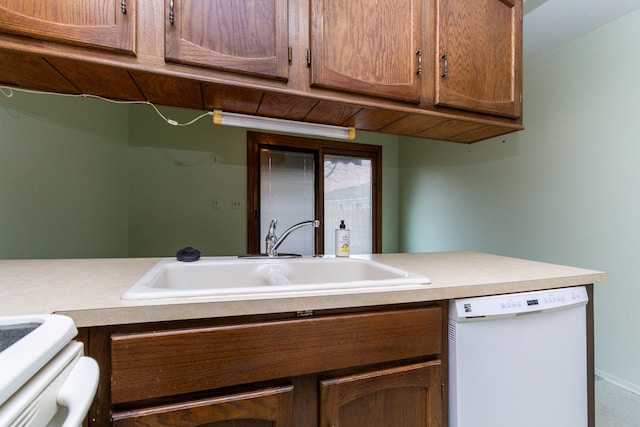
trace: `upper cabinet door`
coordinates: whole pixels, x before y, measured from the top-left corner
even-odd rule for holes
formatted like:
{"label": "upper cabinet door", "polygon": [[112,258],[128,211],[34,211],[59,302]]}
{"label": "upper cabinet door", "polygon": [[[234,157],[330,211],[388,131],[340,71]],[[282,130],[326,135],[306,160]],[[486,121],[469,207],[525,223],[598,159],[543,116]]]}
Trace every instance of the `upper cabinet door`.
{"label": "upper cabinet door", "polygon": [[288,79],[288,17],[287,0],[165,0],[166,13],[165,18],[165,56],[167,60],[194,65],[267,77],[283,80]]}
{"label": "upper cabinet door", "polygon": [[421,11],[421,0],[378,0],[374,2],[367,0],[311,0],[311,84],[316,86],[366,94],[416,103],[420,101],[420,76],[422,40]]}
{"label": "upper cabinet door", "polygon": [[438,39],[436,86],[436,105],[457,108],[477,112],[516,118],[521,117],[522,45],[522,0],[477,0],[471,1],[437,0],[438,10]]}
{"label": "upper cabinet door", "polygon": [[0,31],[41,39],[135,53],[135,28],[136,0],[23,0],[0,0]]}

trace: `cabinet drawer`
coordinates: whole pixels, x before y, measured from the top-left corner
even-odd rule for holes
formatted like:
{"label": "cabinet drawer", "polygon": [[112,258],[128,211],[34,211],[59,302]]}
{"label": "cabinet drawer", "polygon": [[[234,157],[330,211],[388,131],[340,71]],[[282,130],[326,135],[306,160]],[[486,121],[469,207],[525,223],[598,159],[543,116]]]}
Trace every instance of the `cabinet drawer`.
{"label": "cabinet drawer", "polygon": [[405,359],[442,353],[442,309],[438,307],[423,308],[385,311],[256,323],[130,334],[113,334],[111,340],[112,375],[111,380],[112,403],[119,403],[307,374],[344,368]]}

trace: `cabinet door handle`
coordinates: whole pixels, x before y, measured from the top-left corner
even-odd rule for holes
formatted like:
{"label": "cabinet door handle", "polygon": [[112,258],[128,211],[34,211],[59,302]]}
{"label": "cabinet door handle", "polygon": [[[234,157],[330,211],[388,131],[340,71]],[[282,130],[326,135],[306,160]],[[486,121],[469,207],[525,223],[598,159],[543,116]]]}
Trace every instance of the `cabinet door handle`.
{"label": "cabinet door handle", "polygon": [[422,57],[422,49],[418,49],[416,53],[417,57],[417,69],[416,73],[417,75],[421,75],[423,70]]}
{"label": "cabinet door handle", "polygon": [[127,9],[126,0],[121,0],[121,13],[124,15],[128,14],[127,13]]}
{"label": "cabinet door handle", "polygon": [[442,58],[444,64],[443,73],[441,76],[443,78],[447,78],[448,76],[448,54],[446,53],[444,53],[441,58]]}
{"label": "cabinet door handle", "polygon": [[174,0],[171,0],[169,6],[169,21],[171,25],[173,25],[175,16],[174,13]]}

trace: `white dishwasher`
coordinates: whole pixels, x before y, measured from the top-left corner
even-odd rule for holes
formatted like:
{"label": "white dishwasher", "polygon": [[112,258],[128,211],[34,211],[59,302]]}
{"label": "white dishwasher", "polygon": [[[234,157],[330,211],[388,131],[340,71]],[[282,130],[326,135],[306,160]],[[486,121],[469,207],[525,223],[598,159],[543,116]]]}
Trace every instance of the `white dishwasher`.
{"label": "white dishwasher", "polygon": [[588,426],[587,379],[586,306],[588,297],[585,286],[552,290],[452,300],[450,302],[448,331],[449,339],[449,427],[584,427]]}

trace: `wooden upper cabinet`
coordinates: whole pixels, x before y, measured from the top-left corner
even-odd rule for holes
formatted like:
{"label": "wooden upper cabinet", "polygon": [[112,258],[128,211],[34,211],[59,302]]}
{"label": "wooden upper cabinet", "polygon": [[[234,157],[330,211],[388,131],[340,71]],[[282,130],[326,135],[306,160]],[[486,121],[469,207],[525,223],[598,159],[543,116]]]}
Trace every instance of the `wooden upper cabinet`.
{"label": "wooden upper cabinet", "polygon": [[416,103],[420,102],[420,74],[422,46],[421,0],[380,0],[373,2],[366,0],[311,0],[311,84],[315,86],[371,95]]}
{"label": "wooden upper cabinet", "polygon": [[15,34],[40,39],[127,52],[135,53],[136,0],[32,0],[28,1],[20,0],[0,0],[0,32]]}
{"label": "wooden upper cabinet", "polygon": [[288,15],[287,0],[165,0],[165,59],[169,61],[284,80],[288,79]]}
{"label": "wooden upper cabinet", "polygon": [[522,0],[475,0],[471,2],[451,0],[436,0],[438,21],[438,46],[436,62],[436,105],[514,118],[521,117],[522,67]]}

